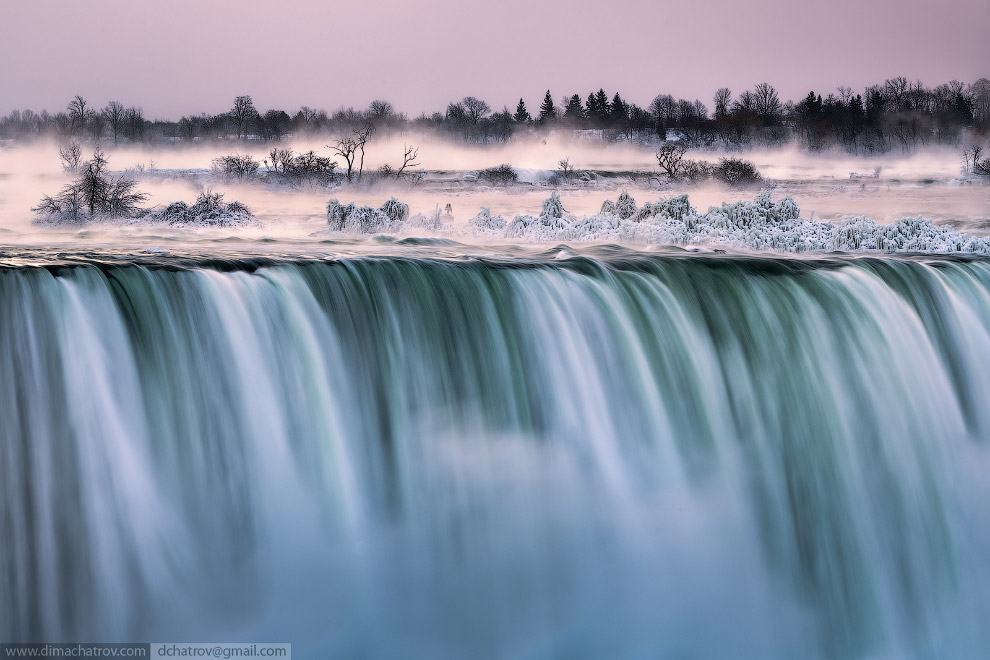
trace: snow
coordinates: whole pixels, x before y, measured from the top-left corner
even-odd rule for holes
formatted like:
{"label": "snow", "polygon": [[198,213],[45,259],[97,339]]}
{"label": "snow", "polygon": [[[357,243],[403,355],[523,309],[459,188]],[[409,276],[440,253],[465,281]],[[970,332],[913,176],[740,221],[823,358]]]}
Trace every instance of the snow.
{"label": "snow", "polygon": [[[518,214],[505,230],[504,237],[535,242],[610,242],[682,246],[701,245],[739,249],[786,252],[871,251],[990,254],[990,239],[969,236],[944,227],[938,227],[925,218],[905,218],[888,225],[879,225],[864,217],[848,219],[838,224],[802,218],[797,204],[787,195],[774,203],[768,191],[763,191],[752,201],[725,203],[701,213],[690,206],[687,194],[647,203],[637,210],[634,200],[624,191],[617,202],[606,201],[599,213],[579,218],[567,213],[556,193],[543,202],[543,210],[539,216]],[[491,212],[485,209],[469,222],[467,231],[490,236],[497,229],[486,222]]]}

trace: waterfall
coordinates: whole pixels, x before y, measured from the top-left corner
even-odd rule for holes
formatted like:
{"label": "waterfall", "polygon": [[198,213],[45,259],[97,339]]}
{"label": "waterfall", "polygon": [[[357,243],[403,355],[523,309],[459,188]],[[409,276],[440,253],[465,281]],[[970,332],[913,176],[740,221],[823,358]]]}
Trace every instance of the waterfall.
{"label": "waterfall", "polygon": [[990,261],[945,259],[626,256],[612,259],[486,261],[401,258],[148,265],[92,263],[0,268],[0,635],[10,641],[291,641],[296,657],[511,658],[972,658],[990,642]]}

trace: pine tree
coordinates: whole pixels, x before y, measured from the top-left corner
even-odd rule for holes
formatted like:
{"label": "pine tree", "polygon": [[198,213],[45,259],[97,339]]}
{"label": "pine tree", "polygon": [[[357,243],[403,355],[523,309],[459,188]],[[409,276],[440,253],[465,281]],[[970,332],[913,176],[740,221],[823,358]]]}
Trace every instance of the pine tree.
{"label": "pine tree", "polygon": [[620,126],[625,124],[628,120],[629,115],[628,106],[621,98],[618,92],[615,93],[611,105],[611,113],[610,118],[613,125]]}
{"label": "pine tree", "polygon": [[581,100],[579,95],[575,94],[567,100],[564,112],[564,118],[575,122],[579,122],[583,120],[585,116]]}
{"label": "pine tree", "polygon": [[556,109],[550,91],[547,90],[544,101],[541,106],[538,121],[540,123],[544,123],[550,121],[554,121],[556,118]]}
{"label": "pine tree", "polygon": [[601,117],[601,113],[594,93],[590,93],[586,102],[586,116],[596,125],[600,123]]}
{"label": "pine tree", "polygon": [[608,117],[611,111],[611,109],[606,92],[601,88],[596,95],[596,101],[601,117]]}
{"label": "pine tree", "polygon": [[531,117],[526,107],[524,100],[520,97],[514,116],[514,120],[518,123],[526,123],[530,121]]}

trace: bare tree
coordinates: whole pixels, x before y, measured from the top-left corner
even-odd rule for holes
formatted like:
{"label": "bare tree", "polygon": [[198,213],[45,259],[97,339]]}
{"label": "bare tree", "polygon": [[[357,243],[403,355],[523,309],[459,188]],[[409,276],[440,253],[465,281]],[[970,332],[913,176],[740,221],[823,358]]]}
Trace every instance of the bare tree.
{"label": "bare tree", "polygon": [[87,131],[94,142],[98,143],[101,139],[106,128],[106,120],[102,113],[96,112],[94,111],[89,113],[89,120],[87,124]]}
{"label": "bare tree", "polygon": [[461,102],[471,122],[475,124],[490,111],[490,106],[484,101],[473,96],[469,96],[464,98]]}
{"label": "bare tree", "polygon": [[354,162],[356,158],[358,147],[358,143],[354,136],[347,136],[337,141],[336,145],[327,145],[328,148],[334,151],[344,159],[347,165],[346,170],[346,176],[348,183],[352,182]]}
{"label": "bare tree", "polygon": [[670,94],[662,94],[655,97],[651,103],[648,109],[657,122],[666,126],[672,123],[676,110],[676,101]]}
{"label": "bare tree", "polygon": [[656,158],[661,169],[669,178],[675,179],[680,176],[682,168],[682,163],[686,150],[685,146],[676,142],[664,142],[656,153]]}
{"label": "bare tree", "polygon": [[574,166],[569,162],[569,157],[565,157],[558,162],[558,163],[564,180],[568,180],[572,177],[574,170]]}
{"label": "bare tree", "polygon": [[119,134],[123,128],[125,120],[125,108],[120,102],[114,101],[110,101],[102,111],[102,115],[110,129],[113,138],[114,144],[117,144]]}
{"label": "bare tree", "polygon": [[360,150],[360,159],[358,177],[359,182],[363,179],[363,168],[365,153],[365,148],[368,140],[375,131],[375,127],[373,123],[367,122],[361,130],[355,132],[355,139],[357,146]]}
{"label": "bare tree", "polygon": [[369,115],[376,120],[385,120],[391,117],[395,112],[392,104],[384,100],[376,99],[369,105]]}
{"label": "bare tree", "polygon": [[82,96],[76,95],[67,107],[70,121],[70,132],[73,134],[84,129],[89,115],[88,104]]}
{"label": "bare tree", "polygon": [[755,87],[753,95],[754,109],[759,116],[768,119],[772,119],[778,116],[781,110],[781,102],[778,94],[774,87],[764,81]]}
{"label": "bare tree", "polygon": [[237,129],[237,139],[241,139],[246,133],[249,122],[259,115],[255,107],[251,96],[243,95],[235,98],[233,107],[229,114]]}
{"label": "bare tree", "polygon": [[965,168],[967,172],[978,173],[977,169],[982,153],[982,146],[975,144],[964,150],[963,154],[964,158]]}
{"label": "bare tree", "polygon": [[130,107],[125,112],[125,120],[124,122],[125,136],[133,141],[137,141],[143,137],[144,127],[143,109],[136,107]]}
{"label": "bare tree", "polygon": [[81,146],[76,142],[71,142],[60,147],[59,152],[62,163],[63,170],[69,173],[74,173],[78,171],[81,160]]}
{"label": "bare tree", "polygon": [[407,168],[411,167],[415,167],[420,164],[414,160],[418,157],[418,148],[404,145],[404,153],[402,166],[395,168],[387,164],[383,165],[379,170],[379,174],[383,177],[388,177],[393,176],[397,178],[401,177]]}
{"label": "bare tree", "polygon": [[404,171],[408,168],[419,166],[420,163],[415,162],[418,157],[418,148],[404,145],[403,165],[395,171],[395,175],[398,177],[402,175]]}
{"label": "bare tree", "polygon": [[885,80],[883,91],[886,98],[893,105],[894,109],[899,110],[904,109],[907,92],[908,92],[909,84],[906,78],[901,76]]}
{"label": "bare tree", "polygon": [[987,122],[990,118],[990,79],[985,78],[981,78],[968,87],[968,95],[972,102],[974,119],[979,123]]}
{"label": "bare tree", "polygon": [[292,164],[294,157],[292,149],[288,148],[273,148],[270,152],[271,166],[273,171],[277,173],[280,165],[282,173],[287,173]]}

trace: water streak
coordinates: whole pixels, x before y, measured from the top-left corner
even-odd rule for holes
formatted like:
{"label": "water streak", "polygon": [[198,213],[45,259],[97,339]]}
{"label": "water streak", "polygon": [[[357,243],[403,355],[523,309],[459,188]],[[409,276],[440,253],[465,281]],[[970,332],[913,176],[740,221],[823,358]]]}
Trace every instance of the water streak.
{"label": "water streak", "polygon": [[566,658],[727,657],[971,657],[990,643],[990,537],[985,524],[990,512],[990,262],[871,259],[818,261],[623,256],[613,259],[501,262],[361,258],[334,262],[266,263],[241,270],[113,264],[0,269],[0,638],[10,640],[287,640],[300,657]]}

